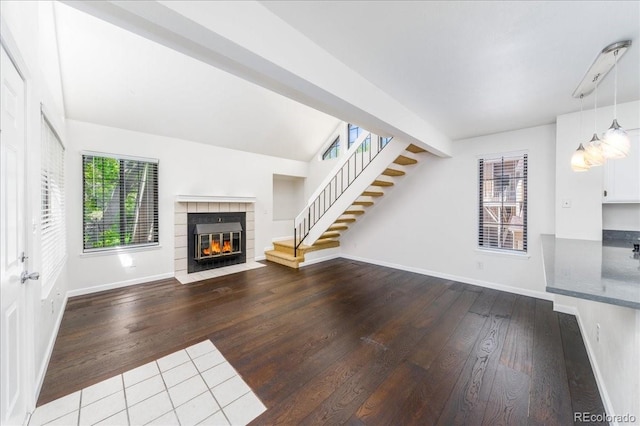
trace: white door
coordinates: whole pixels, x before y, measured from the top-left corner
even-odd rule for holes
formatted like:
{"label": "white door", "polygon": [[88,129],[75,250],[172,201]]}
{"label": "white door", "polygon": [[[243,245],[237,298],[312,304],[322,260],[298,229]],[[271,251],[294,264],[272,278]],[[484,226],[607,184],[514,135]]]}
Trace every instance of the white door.
{"label": "white door", "polygon": [[0,339],[1,386],[0,393],[0,424],[5,425],[23,424],[27,410],[26,403],[25,376],[26,369],[24,349],[25,345],[25,290],[21,282],[21,275],[26,267],[23,256],[25,239],[25,208],[24,204],[25,174],[24,152],[25,148],[25,94],[23,81],[3,47],[1,51],[0,94],[1,113],[0,122],[0,272],[1,276],[0,287]]}

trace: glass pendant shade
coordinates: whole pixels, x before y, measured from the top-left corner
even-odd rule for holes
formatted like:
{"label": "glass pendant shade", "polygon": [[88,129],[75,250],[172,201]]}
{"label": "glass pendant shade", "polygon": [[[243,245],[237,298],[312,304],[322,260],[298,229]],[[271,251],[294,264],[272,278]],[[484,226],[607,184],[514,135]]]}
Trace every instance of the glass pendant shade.
{"label": "glass pendant shade", "polygon": [[595,132],[592,138],[585,149],[586,153],[586,159],[590,166],[598,166],[602,165],[605,161],[602,143]]}
{"label": "glass pendant shade", "polygon": [[587,159],[587,155],[585,149],[581,143],[578,148],[574,153],[571,159],[571,164],[572,170],[576,172],[580,172],[589,170],[590,165]]}
{"label": "glass pendant shade", "polygon": [[602,148],[605,159],[617,159],[626,157],[628,155],[630,148],[630,140],[626,131],[618,124],[617,119],[614,119],[611,127],[607,130],[603,136]]}

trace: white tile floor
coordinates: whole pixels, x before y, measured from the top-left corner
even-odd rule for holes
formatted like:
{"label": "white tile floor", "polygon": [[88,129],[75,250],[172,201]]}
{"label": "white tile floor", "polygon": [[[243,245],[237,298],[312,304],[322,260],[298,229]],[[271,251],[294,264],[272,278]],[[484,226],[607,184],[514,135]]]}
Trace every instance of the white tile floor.
{"label": "white tile floor", "polygon": [[225,267],[217,268],[200,272],[187,274],[188,273],[182,273],[176,274],[175,278],[182,284],[191,284],[203,280],[227,275],[267,266],[264,264],[253,261],[248,261],[244,263]]}
{"label": "white tile floor", "polygon": [[29,426],[54,425],[109,425],[113,426],[130,425],[234,425],[245,425],[267,409],[249,387],[211,342],[207,340],[64,397],[37,408],[30,419]]}

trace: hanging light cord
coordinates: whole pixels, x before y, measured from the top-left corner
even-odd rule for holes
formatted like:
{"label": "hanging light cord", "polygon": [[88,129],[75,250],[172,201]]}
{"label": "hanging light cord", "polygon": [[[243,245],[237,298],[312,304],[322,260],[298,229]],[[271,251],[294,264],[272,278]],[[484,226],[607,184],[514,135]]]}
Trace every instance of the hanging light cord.
{"label": "hanging light cord", "polygon": [[617,118],[617,82],[618,78],[617,65],[617,58],[619,50],[617,48],[614,52],[614,118]]}
{"label": "hanging light cord", "polygon": [[580,108],[581,106],[580,113],[580,117],[579,122],[580,120],[579,134],[579,138],[581,137],[580,133],[582,132],[583,118],[583,102],[584,94],[580,94],[580,101],[581,99]]}
{"label": "hanging light cord", "polygon": [[597,102],[598,96],[597,98],[598,92],[598,79],[599,75],[600,74],[596,75],[594,79],[595,85],[594,107],[594,134],[597,134]]}

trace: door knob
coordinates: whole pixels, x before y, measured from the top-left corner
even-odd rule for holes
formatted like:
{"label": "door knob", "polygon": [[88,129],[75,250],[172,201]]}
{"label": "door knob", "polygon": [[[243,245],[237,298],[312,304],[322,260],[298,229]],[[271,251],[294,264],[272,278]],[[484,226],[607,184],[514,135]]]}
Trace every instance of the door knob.
{"label": "door knob", "polygon": [[39,274],[38,272],[28,273],[27,271],[23,271],[21,275],[21,284],[23,284],[28,280],[38,280],[39,278]]}

